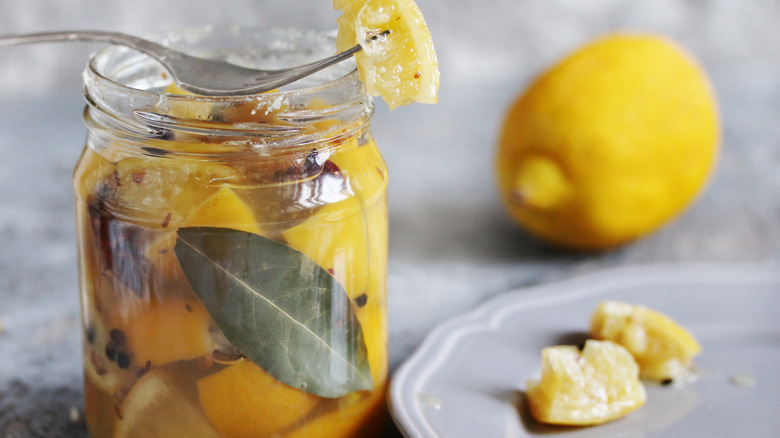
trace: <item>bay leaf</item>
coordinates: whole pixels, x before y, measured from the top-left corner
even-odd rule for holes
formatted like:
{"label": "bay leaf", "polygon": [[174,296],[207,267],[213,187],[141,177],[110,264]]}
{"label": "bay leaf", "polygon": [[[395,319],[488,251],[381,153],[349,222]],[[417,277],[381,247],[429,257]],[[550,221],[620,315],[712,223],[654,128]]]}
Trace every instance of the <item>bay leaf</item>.
{"label": "bay leaf", "polygon": [[278,380],[288,385],[322,397],[335,398],[353,391],[372,389],[372,381],[362,329],[344,289],[329,273],[301,252],[283,243],[256,234],[224,228],[193,227],[179,229],[175,253],[192,287],[227,338],[237,349]]}

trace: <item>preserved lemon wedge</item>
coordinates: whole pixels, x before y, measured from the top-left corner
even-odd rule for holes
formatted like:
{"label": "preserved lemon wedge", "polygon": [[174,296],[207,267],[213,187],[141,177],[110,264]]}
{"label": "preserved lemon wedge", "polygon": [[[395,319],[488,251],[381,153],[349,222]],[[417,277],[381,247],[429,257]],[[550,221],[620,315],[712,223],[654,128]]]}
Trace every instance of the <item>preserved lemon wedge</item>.
{"label": "preserved lemon wedge", "polygon": [[253,233],[260,234],[260,229],[250,207],[242,200],[238,196],[230,187],[223,186],[219,191],[203,202],[187,220],[185,226],[218,227],[230,228]]}
{"label": "preserved lemon wedge", "polygon": [[363,217],[359,199],[352,197],[339,202],[322,207],[317,213],[300,224],[285,230],[283,236],[289,245],[305,254],[334,276],[344,288],[350,299],[366,292],[369,268],[368,246],[366,231],[368,225]]}
{"label": "preserved lemon wedge", "polygon": [[183,370],[172,367],[154,369],[144,375],[132,389],[121,409],[117,409],[118,419],[115,426],[114,438],[165,438],[181,436],[182,429],[186,428],[186,436],[201,438],[219,438],[223,437],[212,427],[195,400],[195,390],[186,383]]}
{"label": "preserved lemon wedge", "polygon": [[605,339],[621,344],[633,355],[640,367],[640,375],[645,379],[659,381],[677,380],[686,375],[692,364],[692,358],[701,351],[700,345],[690,333],[666,315],[643,306],[614,301],[606,301],[599,304],[592,316],[591,321],[590,335],[597,339]]}
{"label": "preserved lemon wedge", "polygon": [[542,369],[540,381],[528,381],[526,395],[531,413],[539,422],[564,425],[593,425],[600,424],[620,418],[643,405],[646,399],[646,394],[638,376],[638,366],[629,352],[619,345],[609,341],[588,340],[582,352],[576,346],[561,346],[549,347],[542,350]]}
{"label": "preserved lemon wedge", "polygon": [[307,413],[323,399],[317,396],[286,385],[278,381],[253,362],[245,360],[237,364],[228,367],[197,382],[198,396],[201,406],[212,425],[226,438],[282,437],[281,430],[305,421]]}
{"label": "preserved lemon wedge", "polygon": [[337,46],[339,51],[345,51],[359,42],[364,49],[355,55],[360,79],[366,86],[369,95],[382,97],[391,109],[414,102],[436,103],[439,84],[439,71],[431,34],[420,10],[413,0],[333,0],[334,8],[342,11],[343,15],[338,20]]}

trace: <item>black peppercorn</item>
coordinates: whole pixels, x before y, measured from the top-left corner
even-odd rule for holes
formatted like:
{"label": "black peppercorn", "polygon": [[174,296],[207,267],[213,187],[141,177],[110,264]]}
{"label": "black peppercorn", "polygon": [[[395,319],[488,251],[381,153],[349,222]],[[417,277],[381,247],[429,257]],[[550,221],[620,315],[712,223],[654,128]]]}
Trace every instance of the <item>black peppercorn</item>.
{"label": "black peppercorn", "polygon": [[95,338],[95,330],[92,326],[87,326],[85,329],[85,337],[89,344],[94,344]]}
{"label": "black peppercorn", "polygon": [[355,303],[358,307],[362,307],[366,305],[368,297],[365,293],[363,293],[355,298]]}
{"label": "black peppercorn", "polygon": [[125,335],[123,331],[115,328],[110,331],[110,337],[111,341],[115,347],[121,347],[125,345],[126,339]]}
{"label": "black peppercorn", "polygon": [[128,354],[121,352],[117,354],[116,359],[117,365],[122,369],[127,369],[130,365],[131,360]]}
{"label": "black peppercorn", "polygon": [[107,358],[112,361],[116,360],[117,356],[117,351],[113,343],[110,343],[106,345],[105,349],[105,353]]}

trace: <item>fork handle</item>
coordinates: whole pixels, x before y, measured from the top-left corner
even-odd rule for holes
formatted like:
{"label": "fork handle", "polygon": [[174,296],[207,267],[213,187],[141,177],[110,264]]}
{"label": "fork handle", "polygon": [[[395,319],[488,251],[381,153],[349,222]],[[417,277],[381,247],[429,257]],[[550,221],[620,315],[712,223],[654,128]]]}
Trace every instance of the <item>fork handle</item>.
{"label": "fork handle", "polygon": [[55,42],[100,42],[126,46],[144,53],[162,62],[165,57],[178,56],[178,53],[172,52],[166,47],[157,43],[127,34],[117,32],[101,31],[56,31],[54,32],[47,32],[24,34],[0,36],[0,47],[9,46],[38,43]]}

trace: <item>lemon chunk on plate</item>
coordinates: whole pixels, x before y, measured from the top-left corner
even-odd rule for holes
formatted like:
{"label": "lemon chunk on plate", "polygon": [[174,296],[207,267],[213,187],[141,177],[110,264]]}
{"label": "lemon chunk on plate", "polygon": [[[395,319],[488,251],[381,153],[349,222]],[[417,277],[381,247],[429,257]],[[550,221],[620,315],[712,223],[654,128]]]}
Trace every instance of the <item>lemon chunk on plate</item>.
{"label": "lemon chunk on plate", "polygon": [[605,423],[621,417],[642,406],[646,399],[645,390],[638,377],[639,369],[631,354],[623,347],[613,342],[588,340],[581,352],[576,346],[559,346],[549,347],[542,350],[542,368],[540,381],[531,380],[527,384],[526,396],[531,414],[540,422],[563,425],[593,425]]}
{"label": "lemon chunk on plate", "polygon": [[415,102],[436,103],[440,77],[431,34],[420,10],[413,0],[333,0],[334,8],[342,11],[343,15],[338,20],[337,48],[341,52],[359,43],[364,49],[355,55],[359,77],[366,87],[369,95],[382,97],[391,109]]}
{"label": "lemon chunk on plate", "polygon": [[643,306],[614,301],[606,301],[599,304],[592,315],[590,333],[593,338],[609,340],[623,345],[634,357],[639,365],[642,378],[661,382],[678,380],[687,375],[692,364],[692,358],[701,351],[701,347],[693,336],[669,317],[661,313]]}

